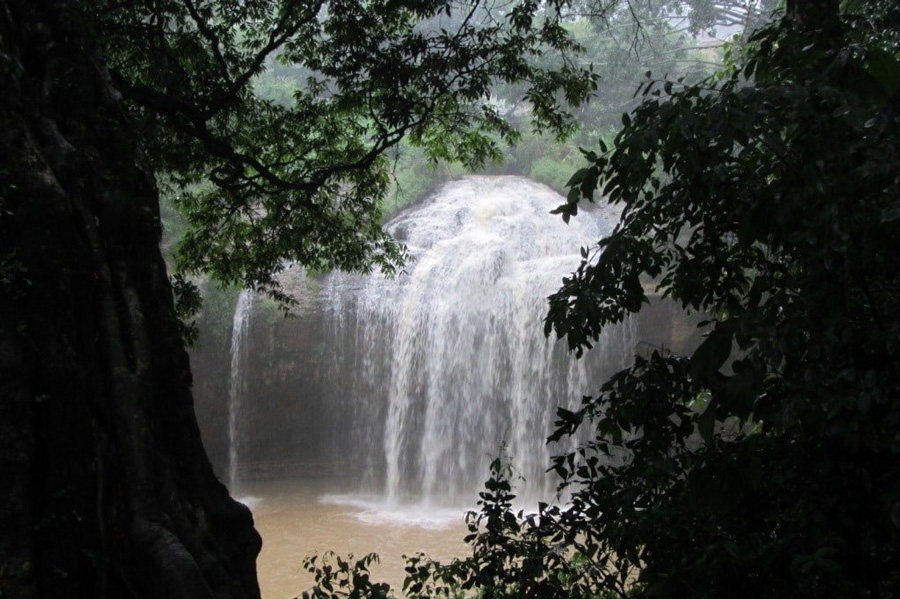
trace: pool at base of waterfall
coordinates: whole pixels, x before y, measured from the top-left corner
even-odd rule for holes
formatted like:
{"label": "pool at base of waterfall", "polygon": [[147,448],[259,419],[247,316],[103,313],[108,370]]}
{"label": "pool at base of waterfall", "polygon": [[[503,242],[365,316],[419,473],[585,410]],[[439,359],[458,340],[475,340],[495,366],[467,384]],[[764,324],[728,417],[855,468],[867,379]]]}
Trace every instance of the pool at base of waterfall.
{"label": "pool at base of waterfall", "polygon": [[430,506],[426,503],[397,506],[372,497],[330,493],[327,482],[313,479],[248,482],[243,489],[246,495],[236,498],[251,508],[256,526],[265,541],[257,563],[262,599],[285,599],[298,596],[314,584],[313,576],[303,569],[305,556],[331,550],[343,556],[350,552],[357,558],[372,552],[379,554],[381,562],[372,566],[372,581],[386,582],[396,589],[402,588],[405,561],[402,556],[422,552],[435,559],[444,560],[465,556],[467,549],[463,541],[466,531],[464,516],[467,509]]}
{"label": "pool at base of waterfall", "polygon": [[421,552],[440,562],[467,555],[465,511],[474,509],[492,460],[504,454],[515,473],[520,497],[533,505],[554,494],[558,481],[546,472],[553,454],[573,449],[589,431],[557,444],[547,444],[559,405],[573,411],[611,375],[630,364],[637,345],[632,320],[607,328],[580,360],[574,358],[563,343],[543,333],[548,297],[615,226],[617,211],[589,208],[567,224],[549,212],[567,200],[548,188],[520,177],[469,177],[448,183],[427,200],[398,214],[385,228],[407,244],[411,259],[399,275],[331,273],[311,280],[300,268],[284,275],[289,288],[304,288],[311,299],[294,323],[266,315],[266,304],[244,290],[236,303],[230,347],[227,430],[229,488],[250,507],[264,542],[257,568],[264,599],[294,598],[315,583],[302,564],[307,555],[331,550],[358,558],[372,552],[381,555],[371,579],[390,583],[400,594],[406,556]]}

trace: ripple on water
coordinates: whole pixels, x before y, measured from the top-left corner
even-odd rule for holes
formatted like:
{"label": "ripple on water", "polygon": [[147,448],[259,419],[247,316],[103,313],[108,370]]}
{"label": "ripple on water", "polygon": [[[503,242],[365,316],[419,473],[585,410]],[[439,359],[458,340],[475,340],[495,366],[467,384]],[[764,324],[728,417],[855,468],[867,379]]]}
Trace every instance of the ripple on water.
{"label": "ripple on water", "polygon": [[467,510],[460,508],[438,507],[426,502],[411,504],[397,505],[375,496],[364,496],[352,494],[327,494],[320,497],[319,501],[324,504],[354,508],[349,514],[360,523],[376,526],[410,526],[429,529],[445,529],[457,525],[464,520]]}

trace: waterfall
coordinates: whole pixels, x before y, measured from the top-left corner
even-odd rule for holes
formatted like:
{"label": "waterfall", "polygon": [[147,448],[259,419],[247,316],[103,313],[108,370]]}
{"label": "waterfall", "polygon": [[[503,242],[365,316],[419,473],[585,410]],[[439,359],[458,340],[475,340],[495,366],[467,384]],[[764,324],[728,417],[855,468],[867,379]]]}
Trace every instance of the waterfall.
{"label": "waterfall", "polygon": [[242,290],[238,298],[233,318],[230,352],[230,378],[228,398],[228,442],[229,452],[228,475],[228,487],[232,496],[237,496],[239,488],[239,462],[243,439],[240,427],[244,417],[247,381],[247,359],[250,345],[246,341],[251,321],[254,294],[248,290]]}
{"label": "waterfall", "polygon": [[337,447],[358,470],[363,490],[380,495],[392,504],[472,502],[487,473],[487,466],[505,444],[516,473],[525,479],[517,484],[527,496],[548,496],[556,483],[545,471],[556,449],[546,444],[558,406],[577,407],[583,395],[592,394],[606,377],[629,364],[634,353],[634,333],[628,324],[613,328],[579,361],[559,342],[542,334],[547,298],[580,263],[580,247],[591,245],[612,230],[616,215],[587,209],[568,224],[548,212],[566,200],[547,187],[516,177],[470,177],[447,185],[431,199],[398,215],[386,228],[407,245],[413,258],[404,273],[392,280],[379,275],[331,275],[324,283],[323,299],[332,334],[333,410],[341,416],[334,432]]}

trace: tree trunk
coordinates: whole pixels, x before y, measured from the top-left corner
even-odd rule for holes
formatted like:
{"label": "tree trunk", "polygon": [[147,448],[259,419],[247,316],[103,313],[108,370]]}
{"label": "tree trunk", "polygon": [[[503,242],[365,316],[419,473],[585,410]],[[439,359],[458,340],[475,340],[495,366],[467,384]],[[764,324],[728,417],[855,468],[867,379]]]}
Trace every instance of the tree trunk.
{"label": "tree trunk", "polygon": [[107,74],[90,44],[90,26],[67,0],[0,0],[0,317],[0,580],[0,597],[79,597],[242,598],[259,596],[254,563],[261,544],[248,509],[230,499],[224,486],[215,478],[201,443],[191,398],[189,361],[182,344],[165,267],[159,249],[158,191]]}

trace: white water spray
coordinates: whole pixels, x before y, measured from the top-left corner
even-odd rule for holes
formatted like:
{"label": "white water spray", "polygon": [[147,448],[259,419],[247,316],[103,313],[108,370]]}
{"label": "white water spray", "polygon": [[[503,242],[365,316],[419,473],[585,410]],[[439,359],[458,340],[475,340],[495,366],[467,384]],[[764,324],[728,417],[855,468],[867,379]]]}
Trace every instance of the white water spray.
{"label": "white water spray", "polygon": [[338,433],[351,462],[363,465],[362,479],[369,489],[392,505],[408,503],[441,504],[473,501],[487,473],[487,465],[505,443],[516,472],[526,479],[518,485],[528,496],[546,496],[555,489],[555,481],[545,473],[554,450],[544,442],[552,427],[557,406],[577,407],[583,395],[595,393],[603,379],[629,364],[634,353],[634,333],[629,325],[610,328],[592,351],[578,361],[559,343],[542,335],[547,298],[580,263],[579,249],[596,241],[611,230],[615,216],[586,212],[566,223],[548,212],[565,200],[544,186],[517,177],[471,177],[447,185],[433,199],[398,216],[386,228],[408,246],[414,258],[405,274],[392,281],[379,276],[332,275],[326,283],[326,302],[341,363],[336,402],[343,402],[346,428]]}

